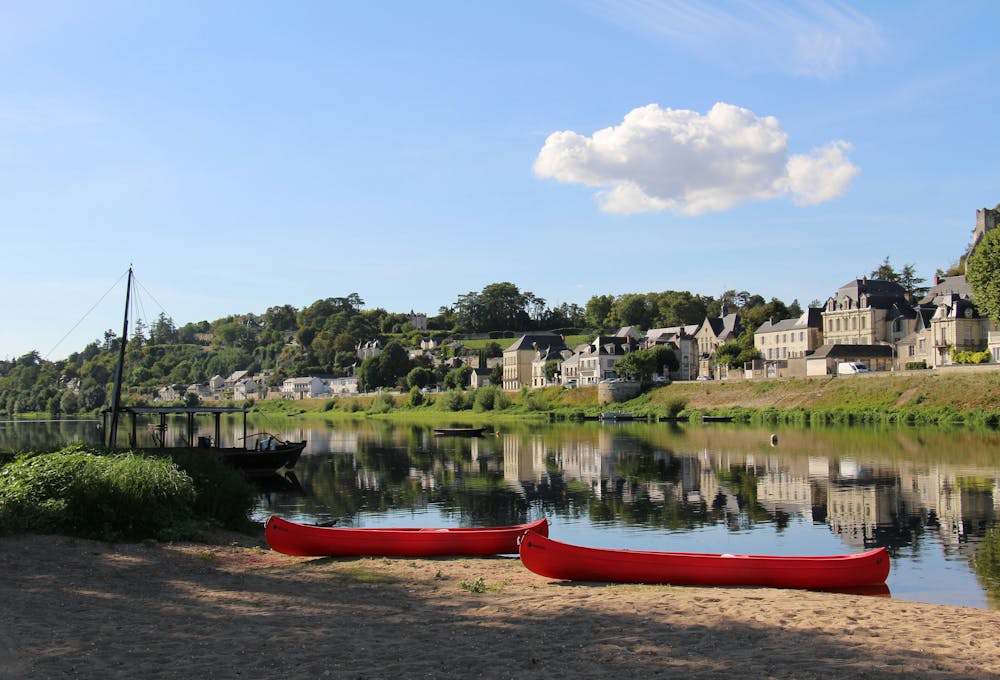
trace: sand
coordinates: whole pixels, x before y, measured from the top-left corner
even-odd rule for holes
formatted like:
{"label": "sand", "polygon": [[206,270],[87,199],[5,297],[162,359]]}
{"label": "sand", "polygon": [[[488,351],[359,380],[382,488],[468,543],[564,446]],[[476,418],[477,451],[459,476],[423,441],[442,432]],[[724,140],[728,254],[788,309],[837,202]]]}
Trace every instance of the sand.
{"label": "sand", "polygon": [[611,677],[756,678],[1000,678],[1000,611],[924,604],[877,597],[782,590],[568,584],[533,575],[515,559],[341,559],[288,557],[272,552],[254,539],[226,536],[223,544],[112,544],[61,537],[31,535],[0,539],[0,678],[467,678],[606,678]]}

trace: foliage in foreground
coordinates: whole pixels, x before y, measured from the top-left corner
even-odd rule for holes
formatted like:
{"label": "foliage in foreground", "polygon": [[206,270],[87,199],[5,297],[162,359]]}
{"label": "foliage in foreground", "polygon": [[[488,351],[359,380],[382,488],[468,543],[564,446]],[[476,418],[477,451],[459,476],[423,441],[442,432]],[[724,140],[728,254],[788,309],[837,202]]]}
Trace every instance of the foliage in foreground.
{"label": "foliage in foreground", "polygon": [[252,491],[236,470],[229,469],[220,459],[205,455],[176,463],[171,458],[130,453],[107,454],[75,445],[54,453],[22,456],[0,469],[0,536],[26,532],[54,533],[106,540],[122,540],[200,538],[211,527],[243,528],[253,501]]}

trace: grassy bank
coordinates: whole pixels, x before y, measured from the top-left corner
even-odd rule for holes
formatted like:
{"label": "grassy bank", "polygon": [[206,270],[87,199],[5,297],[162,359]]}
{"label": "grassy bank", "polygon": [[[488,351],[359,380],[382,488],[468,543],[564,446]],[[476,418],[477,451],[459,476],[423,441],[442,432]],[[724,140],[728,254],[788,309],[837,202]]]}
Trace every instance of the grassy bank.
{"label": "grassy bank", "polygon": [[550,388],[506,395],[490,408],[483,408],[475,393],[424,395],[420,404],[413,404],[408,394],[348,397],[290,402],[263,402],[254,407],[262,413],[320,417],[326,419],[385,417],[429,424],[501,422],[508,419],[558,419],[592,416],[611,408],[653,418],[676,416],[696,419],[703,415],[729,416],[738,421],[814,424],[856,423],[967,424],[996,429],[1000,426],[1000,370],[982,370],[946,373],[925,371],[859,376],[724,382],[681,382],[651,389],[633,400],[611,406],[598,404],[596,387],[573,389]]}

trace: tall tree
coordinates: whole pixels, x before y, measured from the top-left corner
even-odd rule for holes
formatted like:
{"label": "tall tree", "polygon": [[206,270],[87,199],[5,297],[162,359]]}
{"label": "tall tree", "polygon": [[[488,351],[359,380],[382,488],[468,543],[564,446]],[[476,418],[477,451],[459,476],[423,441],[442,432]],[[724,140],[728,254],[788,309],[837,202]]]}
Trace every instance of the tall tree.
{"label": "tall tree", "polygon": [[980,311],[995,321],[1000,321],[1000,229],[994,229],[987,232],[968,259],[967,274],[967,279],[972,291],[974,301]]}

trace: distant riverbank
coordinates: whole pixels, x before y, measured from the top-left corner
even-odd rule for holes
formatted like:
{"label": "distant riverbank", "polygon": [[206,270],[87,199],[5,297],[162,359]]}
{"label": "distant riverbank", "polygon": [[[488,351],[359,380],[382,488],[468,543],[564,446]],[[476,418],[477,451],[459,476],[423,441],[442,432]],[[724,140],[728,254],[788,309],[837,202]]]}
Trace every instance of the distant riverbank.
{"label": "distant riverbank", "polygon": [[611,405],[598,403],[596,386],[573,389],[549,388],[518,393],[505,393],[506,404],[489,409],[477,407],[473,398],[460,405],[442,393],[423,395],[419,404],[413,404],[407,393],[297,401],[259,402],[254,408],[264,413],[329,417],[383,417],[425,423],[449,423],[459,419],[477,423],[490,423],[513,419],[568,419],[591,417],[608,410],[626,411],[638,417],[657,419],[671,418],[698,419],[704,415],[727,416],[741,422],[842,423],[966,424],[993,429],[1000,427],[1000,370],[991,367],[937,371],[912,371],[836,377],[696,382],[679,382],[648,390],[633,400]]}

